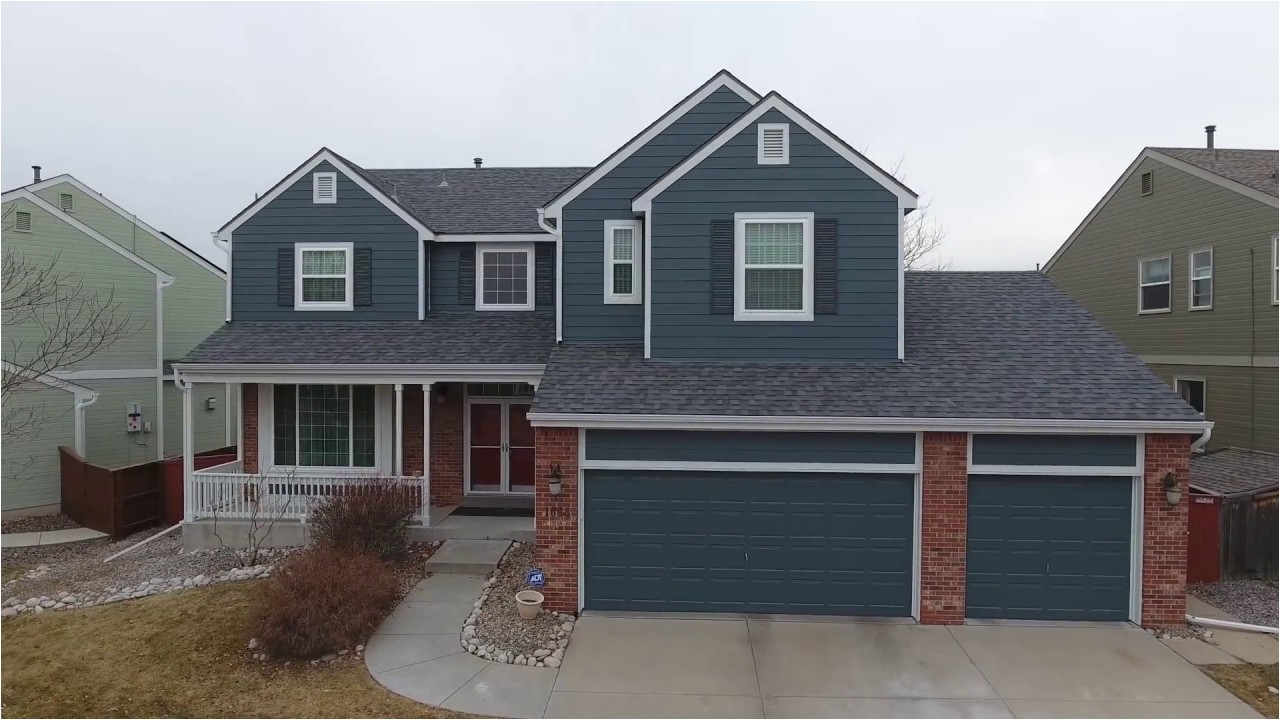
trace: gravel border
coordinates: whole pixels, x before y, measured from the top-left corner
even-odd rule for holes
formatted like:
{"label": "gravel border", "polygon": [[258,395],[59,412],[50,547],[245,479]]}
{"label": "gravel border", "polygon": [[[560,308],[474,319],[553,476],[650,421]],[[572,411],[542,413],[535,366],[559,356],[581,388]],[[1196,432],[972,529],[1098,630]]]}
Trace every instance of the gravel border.
{"label": "gravel border", "polygon": [[7,534],[12,534],[34,532],[48,532],[60,530],[73,529],[82,527],[79,523],[62,513],[21,517],[0,523],[0,533]]}
{"label": "gravel border", "polygon": [[575,616],[543,609],[535,619],[527,620],[521,619],[513,598],[517,591],[527,589],[526,574],[535,561],[532,545],[513,542],[486,584],[469,617],[464,623],[459,642],[467,652],[483,659],[506,664],[557,668],[561,664],[576,622]]}
{"label": "gravel border", "polygon": [[1274,581],[1256,580],[1233,580],[1213,583],[1191,585],[1188,590],[1191,595],[1237,618],[1244,623],[1273,627],[1277,627],[1280,602],[1280,591]]}

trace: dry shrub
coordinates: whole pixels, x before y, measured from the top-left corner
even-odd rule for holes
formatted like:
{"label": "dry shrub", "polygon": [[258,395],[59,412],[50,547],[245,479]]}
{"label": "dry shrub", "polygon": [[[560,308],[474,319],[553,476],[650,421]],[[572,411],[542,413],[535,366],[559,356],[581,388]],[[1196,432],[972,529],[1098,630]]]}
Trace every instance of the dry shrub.
{"label": "dry shrub", "polygon": [[408,528],[419,505],[419,489],[390,478],[368,478],[344,488],[340,492],[317,501],[310,513],[309,521],[312,525],[312,535],[317,543],[362,550],[387,560],[397,560],[404,557],[408,544]]}
{"label": "dry shrub", "polygon": [[267,652],[275,656],[296,657],[311,657],[352,647],[369,636],[396,605],[400,597],[399,581],[391,566],[375,556],[355,549],[330,546],[316,546],[296,555],[266,582],[252,618],[253,633]]}

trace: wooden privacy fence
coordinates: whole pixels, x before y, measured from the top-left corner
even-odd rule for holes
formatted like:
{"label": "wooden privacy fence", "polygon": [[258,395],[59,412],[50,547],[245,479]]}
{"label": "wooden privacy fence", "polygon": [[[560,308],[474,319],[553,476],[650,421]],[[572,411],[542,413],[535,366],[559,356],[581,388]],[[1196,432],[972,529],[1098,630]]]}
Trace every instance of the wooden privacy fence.
{"label": "wooden privacy fence", "polygon": [[133,533],[155,525],[161,520],[163,506],[162,463],[157,461],[117,468],[106,468],[87,462],[68,447],[60,447],[61,491],[62,512],[83,526],[109,534],[115,542]]}
{"label": "wooden privacy fence", "polygon": [[1277,579],[1278,521],[1278,499],[1276,493],[1268,495],[1230,499],[1222,503],[1221,512],[1222,534],[1222,579]]}

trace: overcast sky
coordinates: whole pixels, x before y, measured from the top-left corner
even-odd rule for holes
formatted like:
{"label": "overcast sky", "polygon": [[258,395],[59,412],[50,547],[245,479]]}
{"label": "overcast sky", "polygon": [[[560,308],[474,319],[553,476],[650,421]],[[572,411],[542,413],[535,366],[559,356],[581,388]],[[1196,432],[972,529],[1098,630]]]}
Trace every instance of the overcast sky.
{"label": "overcast sky", "polygon": [[1280,94],[1277,3],[1001,4],[658,4],[20,3],[7,2],[0,11],[0,157],[5,190],[30,182],[30,165],[43,164],[45,177],[69,172],[148,222],[220,261],[208,235],[324,144],[366,167],[460,167],[481,155],[489,166],[596,164],[723,66],[761,93],[775,89],[881,165],[903,164],[907,183],[933,203],[933,213],[948,231],[944,251],[958,269],[1029,269],[1046,260],[1144,146],[1203,146],[1203,125],[1218,124],[1218,147],[1277,148]]}

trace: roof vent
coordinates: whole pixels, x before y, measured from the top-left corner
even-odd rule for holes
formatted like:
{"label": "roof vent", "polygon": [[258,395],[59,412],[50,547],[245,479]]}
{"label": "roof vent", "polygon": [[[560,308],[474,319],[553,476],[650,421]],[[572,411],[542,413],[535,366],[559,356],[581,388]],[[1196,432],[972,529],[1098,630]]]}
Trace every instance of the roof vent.
{"label": "roof vent", "polygon": [[441,180],[437,187],[450,187],[445,177],[445,173],[442,173]]}
{"label": "roof vent", "polygon": [[483,161],[483,159],[479,157],[475,157],[477,158],[473,158],[474,165],[476,169],[481,169]]}
{"label": "roof vent", "polygon": [[1214,135],[1216,131],[1216,125],[1205,125],[1206,141],[1206,149],[1214,149]]}
{"label": "roof vent", "polygon": [[41,183],[41,166],[37,165],[32,166],[33,174],[33,183]]}

